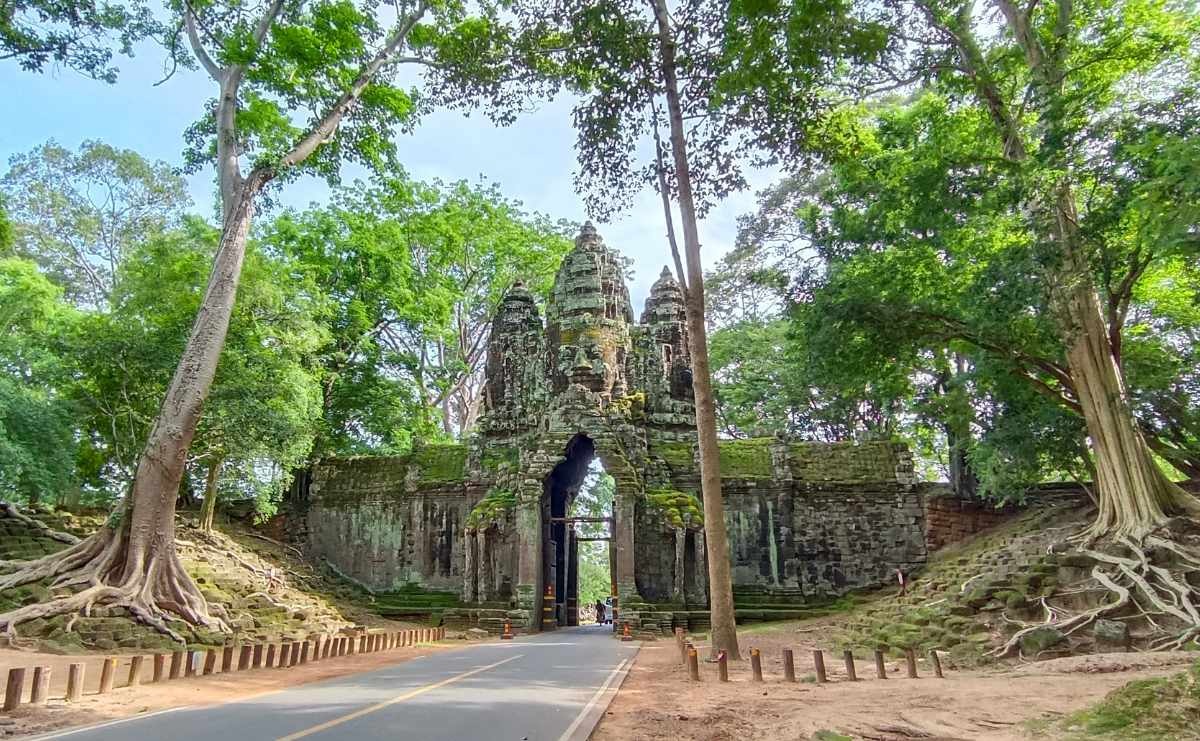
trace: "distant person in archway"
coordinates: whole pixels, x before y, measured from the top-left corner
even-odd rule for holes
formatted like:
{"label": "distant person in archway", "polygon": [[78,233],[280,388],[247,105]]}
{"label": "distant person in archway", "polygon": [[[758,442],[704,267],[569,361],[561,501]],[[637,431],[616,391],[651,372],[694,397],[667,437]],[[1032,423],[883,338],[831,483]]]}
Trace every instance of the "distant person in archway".
{"label": "distant person in archway", "polygon": [[595,606],[596,610],[596,620],[597,624],[603,624],[606,622],[605,609],[605,605],[602,600],[598,599]]}

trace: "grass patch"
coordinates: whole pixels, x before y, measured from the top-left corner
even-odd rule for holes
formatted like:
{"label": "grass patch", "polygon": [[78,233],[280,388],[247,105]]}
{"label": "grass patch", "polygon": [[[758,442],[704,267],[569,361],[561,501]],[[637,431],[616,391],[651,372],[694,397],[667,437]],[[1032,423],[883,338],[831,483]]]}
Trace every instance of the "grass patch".
{"label": "grass patch", "polygon": [[1076,713],[1051,726],[1039,725],[1031,727],[1031,731],[1047,735],[1056,730],[1067,739],[1120,739],[1124,741],[1168,741],[1174,739],[1194,739],[1200,724],[1200,661],[1186,671],[1168,677],[1133,681],[1113,691],[1097,704]]}

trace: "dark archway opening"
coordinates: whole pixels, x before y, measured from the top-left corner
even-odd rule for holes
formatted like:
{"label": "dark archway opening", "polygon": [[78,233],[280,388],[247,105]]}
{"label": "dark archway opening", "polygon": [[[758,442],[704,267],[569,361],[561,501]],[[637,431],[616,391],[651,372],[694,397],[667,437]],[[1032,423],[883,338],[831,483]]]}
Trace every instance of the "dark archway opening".
{"label": "dark archway opening", "polygon": [[578,547],[572,522],[568,515],[573,501],[587,477],[589,467],[595,457],[595,443],[585,434],[579,433],[569,441],[564,452],[564,459],[551,471],[544,483],[543,509],[542,630],[551,630],[555,627],[578,624],[578,580],[579,576]]}

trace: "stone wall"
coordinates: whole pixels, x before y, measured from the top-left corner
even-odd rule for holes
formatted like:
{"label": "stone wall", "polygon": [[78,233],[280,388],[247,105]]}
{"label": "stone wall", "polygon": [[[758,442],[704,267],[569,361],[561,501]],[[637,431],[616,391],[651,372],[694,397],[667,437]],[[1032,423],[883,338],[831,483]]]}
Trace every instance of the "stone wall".
{"label": "stone wall", "polygon": [[314,470],[307,516],[307,545],[310,556],[328,561],[337,571],[374,591],[425,589],[458,593],[463,585],[465,523],[474,503],[483,497],[485,485],[465,480],[465,449],[461,446],[429,446],[409,456],[323,460]]}
{"label": "stone wall", "polygon": [[998,508],[992,504],[956,496],[948,484],[930,484],[922,487],[922,498],[926,524],[925,537],[927,549],[931,552],[951,544],[965,540],[975,534],[999,524],[1011,518],[1021,511],[1019,507],[1010,505]]}

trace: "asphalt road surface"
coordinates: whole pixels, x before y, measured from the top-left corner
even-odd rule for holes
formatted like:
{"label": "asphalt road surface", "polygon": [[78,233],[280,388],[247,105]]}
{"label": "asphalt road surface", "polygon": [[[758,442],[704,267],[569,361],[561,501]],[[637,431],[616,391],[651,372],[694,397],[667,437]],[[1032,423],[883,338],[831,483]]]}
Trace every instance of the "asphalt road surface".
{"label": "asphalt road surface", "polygon": [[378,670],[305,685],[243,701],[193,709],[182,709],[39,737],[83,741],[349,741],[380,739],[523,741],[552,741],[586,738],[635,652],[635,645],[615,640],[610,627],[589,626],[435,653]]}

